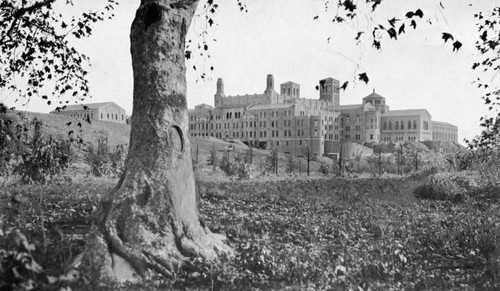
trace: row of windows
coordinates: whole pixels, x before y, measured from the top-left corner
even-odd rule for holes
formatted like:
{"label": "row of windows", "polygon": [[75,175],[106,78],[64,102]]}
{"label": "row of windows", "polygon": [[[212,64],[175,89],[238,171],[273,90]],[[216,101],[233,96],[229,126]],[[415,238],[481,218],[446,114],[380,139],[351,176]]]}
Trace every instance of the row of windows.
{"label": "row of windows", "polygon": [[[345,120],[346,123],[348,123],[346,124],[350,123],[350,115],[346,115]],[[360,116],[358,115],[356,115],[356,123],[359,123],[360,121]],[[345,121],[342,118],[341,122]]]}
{"label": "row of windows", "polygon": [[[220,129],[225,128],[223,129],[239,128],[240,126],[238,122],[233,123],[215,123],[215,129]],[[189,128],[192,130],[200,129],[202,130],[209,129],[209,123],[199,123],[197,124],[190,124]],[[242,129],[244,125],[248,128],[257,127],[257,121],[246,121],[241,123]],[[292,120],[283,120],[283,126],[292,127]],[[279,127],[279,121],[277,120],[275,121],[271,121],[271,127]],[[263,128],[267,126],[267,121],[259,121],[259,127]],[[295,121],[297,126],[304,126],[304,119]],[[212,122],[210,125],[210,129],[214,129],[214,125]],[[335,127],[338,129],[338,126]],[[316,123],[317,125],[317,120]]]}
{"label": "row of windows", "polygon": [[[396,136],[394,140],[395,141],[404,141],[404,137],[402,136]],[[383,141],[389,142],[393,141],[392,137],[387,137],[387,136],[383,138]],[[408,136],[407,139],[409,141],[415,141],[418,139],[414,136]]]}
{"label": "row of windows", "polygon": [[[412,129],[416,130],[417,128],[417,122],[416,120],[410,121],[410,119],[407,123],[407,125],[406,129],[410,130]],[[403,121],[399,122],[400,121],[395,121],[394,126],[395,124],[394,129],[397,130],[404,130],[405,128],[405,124]],[[383,124],[382,129],[385,130],[391,130],[393,129],[393,125],[392,121],[384,121]],[[428,122],[426,121],[424,121],[424,126],[426,123],[428,128]]]}
{"label": "row of windows", "polygon": [[[222,138],[223,134],[221,133],[198,133],[200,134],[194,133],[189,134],[193,137],[198,137],[196,136],[205,137],[209,137],[209,136],[218,138]],[[242,132],[241,135],[242,138],[246,136],[247,137],[256,138],[257,136],[255,131],[251,132]],[[232,134],[224,134],[224,136],[227,137],[239,138],[240,136],[240,132],[232,132]],[[267,137],[267,132],[263,131],[265,132],[260,132],[260,137]],[[304,141],[300,140],[299,139],[299,144],[302,145]],[[280,145],[280,141],[275,141],[276,145]],[[289,145],[289,140],[285,141],[286,145]],[[336,133],[335,138],[335,140],[338,140],[338,136]],[[273,141],[271,141],[271,146],[273,143]]]}
{"label": "row of windows", "polygon": [[[284,110],[286,111],[281,111],[281,115],[279,111],[270,111],[272,112],[264,111],[260,111],[258,117],[261,118],[267,118],[268,114],[268,112],[271,118],[278,117],[289,117],[294,115],[294,114],[293,110]],[[209,120],[213,120],[214,119],[219,120],[225,117],[225,119],[238,119],[242,118],[242,112],[226,112],[225,115],[210,115]],[[200,117],[195,115],[190,115],[189,117],[189,121],[193,122],[198,121],[201,119],[205,119],[204,117]],[[305,111],[300,111],[298,116],[305,116]],[[336,118],[336,122],[338,122],[338,118]],[[252,116],[254,115],[249,115]]]}
{"label": "row of windows", "polygon": [[[382,100],[374,100],[374,102],[374,104],[381,104],[381,101]],[[372,101],[373,101],[373,100],[369,100],[368,100],[364,103],[367,104],[369,103],[373,105]],[[382,104],[385,104],[385,100],[384,102]]]}
{"label": "row of windows", "polygon": [[[79,113],[75,113],[73,114],[69,114],[69,116],[73,117],[77,117],[94,118],[94,113],[82,113],[84,114]],[[121,120],[123,121],[124,119],[124,115],[114,114],[107,113],[106,115],[106,119],[109,120],[119,120],[119,116],[121,116]],[[100,119],[103,120],[104,120],[104,115],[102,112],[100,115]]]}
{"label": "row of windows", "polygon": [[290,88],[282,88],[282,94],[286,94],[294,96],[296,96],[300,95],[299,93],[299,89],[297,88],[292,88],[288,87]]}
{"label": "row of windows", "polygon": [[433,132],[432,134],[433,140],[448,141],[456,141],[457,139],[457,135],[452,133],[437,132]]}

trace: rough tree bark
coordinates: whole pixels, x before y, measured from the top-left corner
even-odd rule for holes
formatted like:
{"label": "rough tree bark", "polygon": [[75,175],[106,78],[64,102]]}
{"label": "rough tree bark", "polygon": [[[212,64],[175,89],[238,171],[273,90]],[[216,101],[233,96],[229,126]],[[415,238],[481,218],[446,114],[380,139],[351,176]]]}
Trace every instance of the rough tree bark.
{"label": "rough tree bark", "polygon": [[100,278],[120,281],[130,279],[134,273],[143,276],[156,272],[169,277],[187,257],[200,256],[208,260],[215,260],[221,256],[232,255],[232,249],[224,243],[224,236],[212,233],[199,218],[196,202],[195,185],[189,140],[187,136],[188,128],[186,97],[185,37],[199,0],[142,0],[131,28],[131,49],[134,79],[134,97],[130,146],[125,171],[117,186],[104,198],[82,260],[82,266],[93,274],[98,274]]}

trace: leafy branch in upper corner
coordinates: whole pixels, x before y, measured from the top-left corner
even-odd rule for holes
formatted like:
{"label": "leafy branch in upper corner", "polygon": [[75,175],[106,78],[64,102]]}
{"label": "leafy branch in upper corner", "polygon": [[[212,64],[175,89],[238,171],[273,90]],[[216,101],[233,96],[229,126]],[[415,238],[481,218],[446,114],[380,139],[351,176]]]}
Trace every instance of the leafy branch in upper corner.
{"label": "leafy branch in upper corner", "polygon": [[[376,20],[375,13],[383,4],[383,0],[368,0],[364,1],[342,0],[337,1],[325,1],[325,12],[333,12],[333,17],[330,13],[327,17],[331,18],[333,23],[348,26],[354,31],[353,38],[357,46],[367,41],[378,51],[382,50],[382,43],[385,38],[397,40],[401,35],[406,34],[408,28],[416,29],[420,22],[425,21],[432,25],[431,19],[424,19],[425,13],[422,8],[415,7],[402,15],[395,15],[391,17],[386,17],[381,20]],[[461,49],[462,43],[454,38],[450,33],[444,32],[442,36],[445,42],[450,39],[452,40],[452,50],[455,52]],[[369,79],[367,72],[359,72],[359,63],[353,75],[354,83],[360,81],[368,83]],[[436,10],[444,10],[444,5],[440,2],[436,1]],[[350,81],[345,81],[340,89],[346,90]],[[319,19],[319,16],[315,16],[313,20]],[[336,6],[331,4],[336,2]]]}
{"label": "leafy branch in upper corner", "polygon": [[[500,5],[498,5],[489,13],[485,13],[481,12],[474,14],[478,31],[478,38],[476,42],[476,49],[482,55],[482,60],[473,64],[471,69],[479,71],[485,76],[476,80],[477,87],[484,90],[482,98],[490,111],[497,109],[500,104],[500,87],[493,81],[498,78],[500,71]],[[467,142],[471,148],[490,148],[500,145],[500,113],[496,112],[496,116],[484,117],[480,119],[483,130],[480,135],[472,140]]]}
{"label": "leafy branch in upper corner", "polygon": [[[36,1],[32,0],[0,0],[0,55],[0,89],[4,89],[15,94],[19,99],[26,100],[37,96],[47,100],[48,105],[53,104],[48,95],[55,97],[64,96],[81,100],[89,96],[89,85],[87,79],[89,61],[88,57],[75,49],[69,42],[70,37],[79,38],[91,35],[94,24],[114,16],[112,12],[117,4],[114,0],[108,0],[102,11],[86,11],[75,17],[68,19],[58,12],[54,5],[55,0]],[[62,107],[70,100],[58,101]],[[65,5],[73,5],[72,1],[67,0]]]}

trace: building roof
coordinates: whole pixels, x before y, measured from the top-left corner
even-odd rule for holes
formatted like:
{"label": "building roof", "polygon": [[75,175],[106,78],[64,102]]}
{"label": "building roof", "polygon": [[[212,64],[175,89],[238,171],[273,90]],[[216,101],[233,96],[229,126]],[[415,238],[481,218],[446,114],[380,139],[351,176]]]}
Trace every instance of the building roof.
{"label": "building roof", "polygon": [[[113,102],[102,102],[98,103],[90,103],[82,104],[66,105],[66,107],[65,108],[60,110],[61,111],[71,111],[84,110],[84,106],[88,107],[88,109],[95,109],[100,108],[107,105],[112,104],[122,109],[120,106]],[[54,110],[50,112],[52,113],[57,112],[60,112],[56,110]]]}
{"label": "building roof", "polygon": [[454,125],[447,122],[436,121],[432,121],[432,124],[449,126],[454,127],[458,127]]}
{"label": "building roof", "polygon": [[427,109],[408,109],[404,110],[393,110],[387,111],[382,115],[383,117],[398,116],[413,116],[425,114],[431,116]]}
{"label": "building roof", "polygon": [[293,107],[298,103],[281,103],[277,104],[262,104],[250,106],[247,110],[257,110],[274,109],[278,109],[289,108]]}
{"label": "building roof", "polygon": [[368,99],[384,99],[386,98],[376,93],[375,94],[375,89],[372,93],[363,98],[363,100]]}
{"label": "building roof", "polygon": [[286,82],[279,85],[285,85],[290,84],[299,85],[299,86],[301,85],[292,81],[287,81],[289,82]]}
{"label": "building roof", "polygon": [[320,82],[322,81],[331,80],[338,81],[338,80],[331,77],[326,77],[328,78],[321,79]]}
{"label": "building roof", "polygon": [[353,104],[349,105],[340,105],[340,110],[351,110],[363,108],[363,104]]}

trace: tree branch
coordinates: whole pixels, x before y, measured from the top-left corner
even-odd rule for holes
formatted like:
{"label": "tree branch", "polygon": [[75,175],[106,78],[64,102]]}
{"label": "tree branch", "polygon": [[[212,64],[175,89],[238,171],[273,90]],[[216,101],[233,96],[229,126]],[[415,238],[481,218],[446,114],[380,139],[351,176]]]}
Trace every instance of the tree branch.
{"label": "tree branch", "polygon": [[57,0],[46,0],[41,2],[36,2],[36,3],[30,6],[20,8],[14,13],[13,14],[13,20],[10,27],[7,32],[6,34],[9,38],[11,37],[11,33],[14,27],[22,16],[27,13],[30,13],[39,9],[49,6]]}
{"label": "tree branch", "polygon": [[57,0],[46,0],[41,2],[36,2],[36,3],[32,5],[27,7],[23,7],[17,10],[13,15],[14,19],[18,19],[22,16],[27,13],[30,13],[41,8],[49,6]]}

